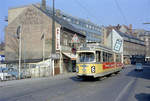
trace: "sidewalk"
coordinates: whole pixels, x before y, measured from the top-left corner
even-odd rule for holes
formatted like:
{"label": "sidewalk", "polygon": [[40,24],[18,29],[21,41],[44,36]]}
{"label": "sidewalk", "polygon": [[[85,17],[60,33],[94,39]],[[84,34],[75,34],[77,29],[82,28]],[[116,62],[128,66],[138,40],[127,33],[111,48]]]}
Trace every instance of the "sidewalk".
{"label": "sidewalk", "polygon": [[0,88],[6,86],[17,84],[23,83],[27,82],[25,83],[30,82],[32,82],[44,80],[62,80],[68,78],[69,78],[76,75],[75,73],[65,73],[57,75],[48,77],[32,78],[25,79],[17,80],[6,81],[0,82]]}

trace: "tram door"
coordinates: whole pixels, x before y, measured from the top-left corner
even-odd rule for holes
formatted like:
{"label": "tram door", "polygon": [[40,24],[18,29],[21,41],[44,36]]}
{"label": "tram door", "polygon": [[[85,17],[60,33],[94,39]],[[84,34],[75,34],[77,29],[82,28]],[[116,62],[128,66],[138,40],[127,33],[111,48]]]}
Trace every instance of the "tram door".
{"label": "tram door", "polygon": [[76,72],[76,60],[72,60],[72,72]]}

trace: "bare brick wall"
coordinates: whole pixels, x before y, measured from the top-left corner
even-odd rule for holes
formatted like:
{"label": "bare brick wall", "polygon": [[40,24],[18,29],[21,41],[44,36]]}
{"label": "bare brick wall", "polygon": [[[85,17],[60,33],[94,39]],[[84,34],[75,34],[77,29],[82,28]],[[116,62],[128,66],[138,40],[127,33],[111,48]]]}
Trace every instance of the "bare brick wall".
{"label": "bare brick wall", "polygon": [[[52,36],[52,19],[46,15],[41,11],[33,6],[28,6],[30,7],[27,7],[23,10],[21,10],[22,12],[19,10],[18,16],[14,18],[14,20],[9,23],[5,31],[5,39],[6,45],[5,50],[6,60],[9,61],[18,60],[19,41],[15,36],[16,36],[16,31],[18,26],[21,25],[22,44],[22,59],[42,59],[43,55],[43,40],[41,40],[42,35],[44,32],[45,36],[45,57],[47,58],[49,57],[51,52]],[[69,46],[69,42],[70,44],[72,38],[75,33],[76,32],[66,30],[61,32],[61,45],[64,45],[64,40],[67,40],[68,44],[66,45]],[[79,35],[78,37],[79,37],[81,43],[85,42],[85,37]],[[61,29],[61,25],[57,23],[55,23],[56,27],[60,27]],[[11,11],[12,10],[8,11],[12,14],[9,15],[12,16],[13,16],[14,13],[11,13]],[[15,12],[18,11],[16,9]],[[19,9],[21,8],[17,8]]]}
{"label": "bare brick wall", "polygon": [[145,55],[145,46],[143,45],[138,44],[126,41],[124,41],[124,55]]}
{"label": "bare brick wall", "polygon": [[[18,26],[21,25],[22,43],[22,59],[33,59],[42,58],[42,53],[43,43],[41,39],[42,34],[45,33],[45,39],[46,37],[45,46],[45,56],[48,58],[51,50],[51,26],[52,22],[51,19],[39,10],[33,7],[34,6],[30,6],[23,11],[20,15],[15,18],[15,20],[10,23],[6,29],[5,38],[6,43],[5,52],[6,56],[6,60],[13,60],[18,59],[18,49],[19,43],[17,38],[16,38],[12,36],[16,36],[16,31]],[[11,16],[13,16],[12,14]]]}

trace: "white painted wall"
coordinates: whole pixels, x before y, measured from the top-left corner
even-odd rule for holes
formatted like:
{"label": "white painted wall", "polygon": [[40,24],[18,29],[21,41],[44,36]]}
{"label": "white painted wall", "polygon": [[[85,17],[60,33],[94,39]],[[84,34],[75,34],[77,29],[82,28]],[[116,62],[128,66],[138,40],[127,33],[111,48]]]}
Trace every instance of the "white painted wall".
{"label": "white painted wall", "polygon": [[123,53],[123,37],[119,36],[121,35],[113,29],[112,32],[112,47],[113,51],[117,52],[118,53]]}

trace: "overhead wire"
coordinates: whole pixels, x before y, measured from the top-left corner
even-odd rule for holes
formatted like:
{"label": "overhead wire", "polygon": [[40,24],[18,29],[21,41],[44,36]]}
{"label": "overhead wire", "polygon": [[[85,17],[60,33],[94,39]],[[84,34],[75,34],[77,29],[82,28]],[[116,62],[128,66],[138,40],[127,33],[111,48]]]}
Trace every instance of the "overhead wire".
{"label": "overhead wire", "polygon": [[123,19],[125,24],[128,24],[127,20],[123,12],[123,11],[120,6],[117,0],[114,0],[117,7]]}
{"label": "overhead wire", "polygon": [[[94,16],[94,14],[91,13],[91,11],[89,9],[87,9],[87,5],[85,6],[83,5],[83,3],[80,2],[80,0],[74,0],[75,3],[78,4],[78,6],[80,6],[88,14],[88,16],[90,16],[99,22],[99,23],[102,23],[102,21],[98,17]],[[85,4],[85,3],[84,4]]]}

